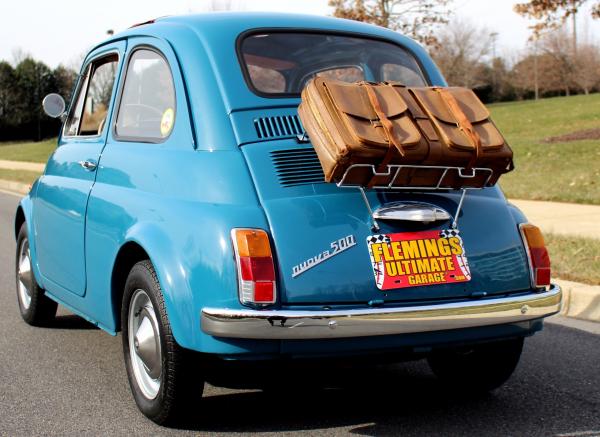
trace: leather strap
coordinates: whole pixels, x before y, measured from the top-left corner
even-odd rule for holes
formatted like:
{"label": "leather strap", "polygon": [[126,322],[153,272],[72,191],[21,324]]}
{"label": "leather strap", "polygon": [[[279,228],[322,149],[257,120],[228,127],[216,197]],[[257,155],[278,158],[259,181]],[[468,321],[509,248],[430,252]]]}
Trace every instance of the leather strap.
{"label": "leather strap", "polygon": [[482,145],[480,136],[474,129],[470,121],[460,107],[454,96],[445,88],[435,88],[435,90],[446,104],[456,119],[459,129],[464,132],[474,145],[476,150],[474,155],[469,162],[467,166],[467,169],[471,168],[481,156],[482,150]]}
{"label": "leather strap", "polygon": [[[397,139],[394,133],[394,126],[383,110],[375,92],[371,84],[367,82],[360,83],[366,90],[370,102],[386,135],[389,146],[387,151],[383,159],[377,168],[377,172],[380,172],[384,170],[392,159],[394,149],[390,146],[393,144],[403,158],[405,156],[405,152],[403,146]],[[376,176],[374,175],[367,185],[368,188],[372,188],[376,181]]]}
{"label": "leather strap", "polygon": [[383,110],[375,92],[371,84],[364,82],[362,84],[365,88],[371,104],[374,110],[380,121],[388,140],[389,145],[393,144],[399,152],[401,156],[405,157],[405,152],[403,147],[394,134],[394,126],[387,116]]}

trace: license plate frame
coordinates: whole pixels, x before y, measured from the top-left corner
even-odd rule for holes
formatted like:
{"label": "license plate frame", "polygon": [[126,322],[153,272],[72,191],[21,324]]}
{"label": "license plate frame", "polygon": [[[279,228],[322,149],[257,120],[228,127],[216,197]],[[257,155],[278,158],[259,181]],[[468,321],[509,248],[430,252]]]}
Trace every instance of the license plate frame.
{"label": "license plate frame", "polygon": [[462,238],[458,229],[446,229],[442,230],[434,230],[371,235],[367,237],[367,245],[376,285],[378,289],[382,291],[415,287],[467,282],[471,280],[471,274]]}

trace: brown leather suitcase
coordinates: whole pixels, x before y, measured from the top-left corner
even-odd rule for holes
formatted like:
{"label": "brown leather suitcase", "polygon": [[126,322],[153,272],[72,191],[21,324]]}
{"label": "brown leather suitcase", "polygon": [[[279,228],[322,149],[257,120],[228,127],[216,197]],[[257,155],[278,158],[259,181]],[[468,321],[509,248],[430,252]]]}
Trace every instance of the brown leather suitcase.
{"label": "brown leather suitcase", "polygon": [[413,109],[412,114],[416,122],[431,144],[439,143],[441,148],[437,157],[430,156],[428,161],[435,160],[444,165],[463,167],[467,169],[463,174],[468,175],[471,168],[489,168],[494,173],[478,172],[475,177],[452,181],[449,179],[457,176],[457,172],[449,172],[449,178],[443,184],[466,186],[494,185],[501,175],[513,169],[513,152],[491,119],[489,111],[471,89],[456,87],[439,87],[405,88],[401,86],[393,86],[406,101],[411,98],[418,103],[420,110]]}
{"label": "brown leather suitcase", "polygon": [[[359,184],[366,186],[385,182],[390,177],[373,177],[373,170],[369,167],[358,168],[347,174],[346,170],[353,164],[375,165],[375,170],[386,172],[388,162],[402,162],[408,164],[419,164],[430,154],[428,144],[408,113],[408,107],[393,88],[385,84],[362,83],[354,84],[314,77],[305,87],[302,93],[302,102],[298,110],[300,117],[320,160],[327,182],[338,182],[343,179],[345,183]],[[408,184],[408,179],[401,177],[398,182]]]}
{"label": "brown leather suitcase", "polygon": [[[489,117],[489,112],[472,91],[464,88],[442,88],[432,87],[410,88],[394,83],[373,84],[364,82],[352,84],[315,77],[303,90],[299,114],[322,164],[326,181],[368,186],[393,184],[398,187],[440,187],[445,188],[478,187],[494,184],[501,175],[512,169],[512,151]],[[387,164],[409,165],[394,177],[395,170],[389,172]],[[462,178],[457,171],[446,171],[438,167],[465,167]],[[348,171],[352,164],[368,164],[372,166],[361,167]],[[472,170],[479,167],[490,168],[492,172]],[[373,170],[383,175],[374,177]]]}

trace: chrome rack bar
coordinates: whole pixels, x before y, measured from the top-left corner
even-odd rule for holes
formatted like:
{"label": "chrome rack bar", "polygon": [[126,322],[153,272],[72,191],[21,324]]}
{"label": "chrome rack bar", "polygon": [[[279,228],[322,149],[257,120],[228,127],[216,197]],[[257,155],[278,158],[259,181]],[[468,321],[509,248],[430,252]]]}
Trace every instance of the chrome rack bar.
{"label": "chrome rack bar", "polygon": [[380,229],[376,219],[375,218],[370,204],[368,200],[368,198],[365,192],[364,187],[358,187],[359,190],[365,203],[372,220],[372,230],[377,232]]}
{"label": "chrome rack bar", "polygon": [[462,193],[455,213],[452,224],[452,229],[457,229],[457,224],[460,212],[465,198],[466,192],[467,191],[465,188],[461,189]]}

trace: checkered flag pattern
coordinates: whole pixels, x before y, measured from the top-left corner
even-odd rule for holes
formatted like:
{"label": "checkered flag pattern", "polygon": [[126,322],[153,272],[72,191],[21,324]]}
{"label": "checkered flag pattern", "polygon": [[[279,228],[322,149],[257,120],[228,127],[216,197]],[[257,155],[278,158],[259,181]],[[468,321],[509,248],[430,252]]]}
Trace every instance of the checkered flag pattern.
{"label": "checkered flag pattern", "polygon": [[390,243],[391,240],[389,236],[385,235],[373,235],[368,238],[369,243],[373,244],[374,243],[382,243],[382,242],[386,243]]}
{"label": "checkered flag pattern", "polygon": [[447,238],[459,236],[459,231],[454,229],[447,229],[449,230],[444,230],[440,232],[439,236],[441,237],[439,238]]}

